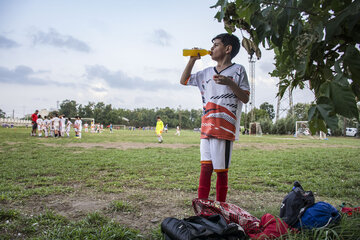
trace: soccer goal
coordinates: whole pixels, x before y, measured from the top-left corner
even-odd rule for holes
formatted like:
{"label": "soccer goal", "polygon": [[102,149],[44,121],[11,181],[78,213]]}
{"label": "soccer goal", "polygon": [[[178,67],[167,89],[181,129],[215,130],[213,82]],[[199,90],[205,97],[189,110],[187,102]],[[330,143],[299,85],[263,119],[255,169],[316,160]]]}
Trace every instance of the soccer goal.
{"label": "soccer goal", "polygon": [[295,137],[304,137],[302,136],[308,137],[322,139],[327,139],[327,138],[326,134],[322,131],[318,132],[314,135],[312,135],[310,130],[308,121],[296,121],[295,132],[294,138]]}
{"label": "soccer goal", "polygon": [[251,135],[262,136],[262,132],[261,125],[259,122],[252,122],[251,124],[250,122],[249,129],[249,135]]}

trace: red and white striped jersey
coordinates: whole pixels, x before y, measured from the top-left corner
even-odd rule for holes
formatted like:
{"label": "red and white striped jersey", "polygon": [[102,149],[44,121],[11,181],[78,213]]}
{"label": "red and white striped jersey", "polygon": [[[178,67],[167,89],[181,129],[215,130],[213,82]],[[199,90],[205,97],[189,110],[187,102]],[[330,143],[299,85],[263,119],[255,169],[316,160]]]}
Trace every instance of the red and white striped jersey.
{"label": "red and white striped jersey", "polygon": [[201,138],[213,138],[229,140],[233,141],[238,139],[239,135],[241,112],[243,103],[239,100],[233,92],[228,86],[215,83],[212,76],[219,74],[226,76],[231,77],[236,84],[243,90],[250,94],[250,89],[246,72],[244,66],[235,63],[220,72],[217,72],[216,67],[210,67],[191,75],[189,79],[186,81],[186,85],[197,86],[201,93],[203,105],[203,111],[201,131]]}

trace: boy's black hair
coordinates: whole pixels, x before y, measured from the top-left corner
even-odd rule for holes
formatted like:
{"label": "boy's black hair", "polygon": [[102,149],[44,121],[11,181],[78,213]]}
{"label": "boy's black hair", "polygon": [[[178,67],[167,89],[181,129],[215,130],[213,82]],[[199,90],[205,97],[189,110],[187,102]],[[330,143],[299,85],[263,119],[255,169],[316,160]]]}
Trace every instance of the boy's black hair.
{"label": "boy's black hair", "polygon": [[240,42],[238,38],[234,35],[226,33],[224,33],[218,35],[212,39],[212,42],[217,39],[220,39],[221,41],[224,45],[225,46],[231,45],[232,46],[232,50],[230,54],[231,55],[231,59],[235,57],[238,53],[240,49]]}

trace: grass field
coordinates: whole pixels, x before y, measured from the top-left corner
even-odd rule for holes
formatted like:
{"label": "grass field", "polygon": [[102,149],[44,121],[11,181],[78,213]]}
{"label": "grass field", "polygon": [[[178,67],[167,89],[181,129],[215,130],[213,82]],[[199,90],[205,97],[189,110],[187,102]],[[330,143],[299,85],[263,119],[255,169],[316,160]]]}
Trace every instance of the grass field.
{"label": "grass field", "polygon": [[[154,132],[138,130],[134,131],[116,130],[111,134],[107,131],[100,134],[83,133],[83,139],[67,138],[61,139],[30,137],[30,129],[19,128],[15,129],[0,129],[0,239],[22,239],[26,238],[51,239],[161,239],[159,226],[163,219],[170,216],[180,218],[194,215],[190,201],[197,196],[198,177],[200,168],[199,133],[190,131],[182,131],[180,137],[174,135],[174,130],[164,134],[164,143],[158,144]],[[235,143],[229,175],[229,189],[227,201],[245,209],[259,218],[265,213],[279,214],[280,203],[285,195],[290,191],[295,180],[300,181],[305,189],[314,191],[316,201],[327,201],[336,207],[343,202],[350,203],[356,206],[360,204],[360,139],[330,137],[329,140],[322,140],[273,135],[260,137],[250,136],[241,136],[240,141]],[[344,218],[340,226],[335,229],[338,239],[353,239],[360,228],[360,215],[350,218]],[[316,239],[319,232],[313,232],[305,235],[290,236],[294,239]],[[214,199],[215,191],[211,190],[210,198]],[[214,189],[216,179],[214,174],[212,185]]]}

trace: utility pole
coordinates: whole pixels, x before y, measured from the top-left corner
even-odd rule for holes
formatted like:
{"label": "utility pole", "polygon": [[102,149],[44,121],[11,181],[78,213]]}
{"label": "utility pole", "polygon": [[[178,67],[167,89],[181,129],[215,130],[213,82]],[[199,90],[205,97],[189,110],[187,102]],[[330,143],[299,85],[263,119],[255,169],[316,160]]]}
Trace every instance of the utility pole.
{"label": "utility pole", "polygon": [[181,124],[181,117],[182,119],[181,112],[181,105],[179,105],[179,125],[180,129],[182,129]]}
{"label": "utility pole", "polygon": [[[276,121],[278,121],[280,117],[281,114],[287,111],[289,111],[292,116],[294,115],[293,106],[293,100],[292,93],[288,88],[287,93],[288,94],[286,97],[286,92],[281,100],[280,97],[278,97],[276,115]],[[285,102],[288,101],[288,104]],[[280,85],[279,86],[280,88]]]}
{"label": "utility pole", "polygon": [[249,58],[249,63],[250,81],[250,111],[251,113],[250,122],[254,122],[255,120],[255,57],[254,59],[252,54]]}

